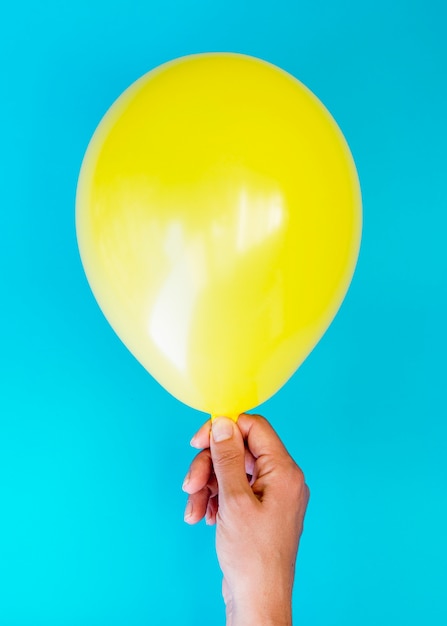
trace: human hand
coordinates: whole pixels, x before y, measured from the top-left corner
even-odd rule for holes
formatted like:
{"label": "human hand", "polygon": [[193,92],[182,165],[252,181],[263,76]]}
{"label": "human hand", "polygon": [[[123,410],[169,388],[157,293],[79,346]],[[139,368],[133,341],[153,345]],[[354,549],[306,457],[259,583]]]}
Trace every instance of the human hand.
{"label": "human hand", "polygon": [[219,563],[223,573],[223,593],[227,611],[227,626],[291,626],[291,600],[296,558],[309,492],[302,472],[290,456],[268,421],[261,416],[242,414],[236,424],[227,418],[217,417],[212,424],[206,422],[193,438],[190,445],[203,450],[194,458],[182,488],[189,494],[184,520],[192,525],[205,517],[208,524],[216,524],[216,547]]}

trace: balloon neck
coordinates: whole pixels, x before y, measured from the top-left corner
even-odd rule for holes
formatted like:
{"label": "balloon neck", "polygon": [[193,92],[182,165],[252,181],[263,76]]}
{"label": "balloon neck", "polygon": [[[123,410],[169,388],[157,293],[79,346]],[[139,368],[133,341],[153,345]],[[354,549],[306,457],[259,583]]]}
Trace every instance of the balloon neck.
{"label": "balloon neck", "polygon": [[[227,417],[231,419],[236,423],[238,419],[239,415],[239,413],[237,414],[228,414],[224,416]],[[220,414],[211,414],[211,422],[213,422],[217,417],[221,417],[224,415]]]}

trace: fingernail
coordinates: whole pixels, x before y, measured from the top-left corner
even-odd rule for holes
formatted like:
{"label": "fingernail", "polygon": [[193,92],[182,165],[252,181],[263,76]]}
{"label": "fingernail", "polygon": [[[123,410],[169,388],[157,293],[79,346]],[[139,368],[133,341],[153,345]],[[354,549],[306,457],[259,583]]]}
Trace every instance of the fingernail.
{"label": "fingernail", "polygon": [[196,435],[194,435],[190,441],[190,446],[193,447],[197,447],[196,442]]}
{"label": "fingernail", "polygon": [[224,417],[218,417],[212,421],[212,432],[213,438],[215,442],[219,442],[230,439],[233,435],[233,430],[234,426],[232,421],[228,418]]}
{"label": "fingernail", "polygon": [[185,520],[189,519],[191,517],[193,510],[192,500],[188,500],[185,510],[184,517]]}
{"label": "fingernail", "polygon": [[182,486],[182,490],[185,490],[186,487],[190,481],[191,472],[189,471],[186,476],[183,482]]}

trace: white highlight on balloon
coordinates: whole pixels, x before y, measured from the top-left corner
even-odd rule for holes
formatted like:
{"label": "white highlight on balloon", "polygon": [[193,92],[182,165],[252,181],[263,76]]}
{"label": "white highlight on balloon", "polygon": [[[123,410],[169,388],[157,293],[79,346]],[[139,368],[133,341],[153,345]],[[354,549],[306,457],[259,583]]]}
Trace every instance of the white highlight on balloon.
{"label": "white highlight on balloon", "polygon": [[167,252],[173,264],[171,272],[163,284],[153,308],[153,313],[149,321],[149,332],[155,344],[169,361],[180,371],[185,371],[187,367],[188,344],[191,322],[198,296],[207,282],[207,268],[205,251],[200,239],[193,240],[185,250],[180,223],[171,227],[172,231],[167,238],[168,246]]}
{"label": "white highlight on balloon", "polygon": [[278,192],[262,195],[249,195],[247,189],[243,189],[240,194],[237,210],[238,216],[237,224],[236,243],[237,250],[241,252],[258,245],[277,231],[282,225],[284,218],[284,208],[282,195]]}

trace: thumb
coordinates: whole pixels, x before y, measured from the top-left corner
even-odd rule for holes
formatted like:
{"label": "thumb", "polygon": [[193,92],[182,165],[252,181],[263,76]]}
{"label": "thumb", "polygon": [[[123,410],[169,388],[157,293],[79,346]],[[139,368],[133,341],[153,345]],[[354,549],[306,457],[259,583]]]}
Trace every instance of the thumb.
{"label": "thumb", "polygon": [[252,492],[247,479],[245,468],[245,447],[243,438],[240,429],[234,421],[225,417],[218,417],[213,420],[211,425],[212,435],[210,439],[210,447],[214,470],[217,480],[219,488],[219,500],[220,504],[227,499],[239,495],[246,494],[252,496]]}

